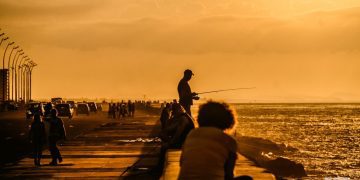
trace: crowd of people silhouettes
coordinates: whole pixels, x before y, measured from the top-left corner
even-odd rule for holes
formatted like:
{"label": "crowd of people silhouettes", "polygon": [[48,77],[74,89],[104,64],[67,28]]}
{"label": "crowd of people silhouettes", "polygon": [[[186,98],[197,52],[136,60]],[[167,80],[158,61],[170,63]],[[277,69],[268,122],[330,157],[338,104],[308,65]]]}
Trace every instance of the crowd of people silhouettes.
{"label": "crowd of people silhouettes", "polygon": [[136,102],[132,102],[130,99],[126,104],[124,100],[120,101],[122,102],[113,103],[109,103],[108,112],[108,116],[111,118],[115,119],[129,117],[134,117],[136,108]]}
{"label": "crowd of people silhouettes", "polygon": [[[180,170],[179,179],[253,179],[249,176],[235,177],[233,173],[237,156],[237,142],[231,135],[236,126],[236,115],[229,105],[225,103],[210,101],[199,106],[197,121],[191,116],[191,107],[193,104],[193,100],[199,100],[198,94],[192,91],[188,83],[194,74],[191,70],[185,70],[184,75],[178,84],[179,102],[175,101],[163,104],[160,118],[161,126],[161,135],[162,142],[160,162],[163,163],[165,152],[169,149],[181,149],[182,151],[180,162],[181,169]],[[30,130],[30,139],[33,144],[34,154],[34,164],[39,167],[42,154],[42,149],[47,141],[52,158],[50,165],[56,165],[62,162],[62,157],[57,145],[58,141],[66,138],[66,133],[63,121],[57,117],[57,110],[53,109],[51,104],[46,104],[43,122],[40,114],[36,114]],[[137,102],[133,102],[129,100],[127,103],[123,101],[116,103],[109,103],[108,117],[115,119],[129,117],[133,117],[135,113],[135,106]],[[141,102],[146,106],[148,103]]]}

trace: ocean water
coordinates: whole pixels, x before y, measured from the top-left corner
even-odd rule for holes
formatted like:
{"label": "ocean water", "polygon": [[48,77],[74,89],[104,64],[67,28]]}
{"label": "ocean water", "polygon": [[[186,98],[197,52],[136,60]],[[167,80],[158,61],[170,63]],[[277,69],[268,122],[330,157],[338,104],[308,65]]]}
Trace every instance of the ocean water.
{"label": "ocean water", "polygon": [[232,106],[236,109],[238,116],[238,121],[237,134],[267,139],[279,144],[285,144],[298,149],[299,151],[286,153],[281,156],[303,164],[310,178],[337,177],[349,177],[352,179],[360,179],[360,104],[235,104]]}

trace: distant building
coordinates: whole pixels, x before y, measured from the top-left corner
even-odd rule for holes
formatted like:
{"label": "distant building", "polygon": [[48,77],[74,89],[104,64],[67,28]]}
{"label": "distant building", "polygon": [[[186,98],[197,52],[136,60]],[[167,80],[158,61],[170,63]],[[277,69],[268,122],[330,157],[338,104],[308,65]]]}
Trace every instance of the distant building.
{"label": "distant building", "polygon": [[9,100],[9,89],[8,85],[9,77],[9,73],[8,69],[0,69],[0,75],[1,73],[0,80],[0,102],[2,103],[7,100]]}

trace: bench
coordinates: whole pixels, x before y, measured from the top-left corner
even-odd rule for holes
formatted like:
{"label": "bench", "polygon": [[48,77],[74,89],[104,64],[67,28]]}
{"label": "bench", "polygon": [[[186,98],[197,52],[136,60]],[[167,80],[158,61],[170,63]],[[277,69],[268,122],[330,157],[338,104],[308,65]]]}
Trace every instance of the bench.
{"label": "bench", "polygon": [[[237,176],[246,175],[250,176],[255,180],[274,180],[276,179],[274,175],[268,172],[264,169],[256,166],[255,165],[254,163],[243,156],[239,154],[238,153],[238,157],[234,171],[234,175]],[[176,180],[178,177],[180,170],[179,160],[180,161],[181,150],[169,149],[166,153],[165,158],[165,162],[164,167],[163,174],[161,178],[163,180]]]}

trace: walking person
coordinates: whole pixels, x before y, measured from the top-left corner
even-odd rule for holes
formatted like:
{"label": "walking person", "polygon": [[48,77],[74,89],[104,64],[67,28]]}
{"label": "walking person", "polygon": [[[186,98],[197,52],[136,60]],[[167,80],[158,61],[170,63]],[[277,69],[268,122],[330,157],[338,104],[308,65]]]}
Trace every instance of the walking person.
{"label": "walking person", "polygon": [[66,138],[66,133],[63,121],[57,116],[57,111],[56,109],[52,109],[51,112],[50,126],[49,133],[49,148],[52,158],[52,162],[51,160],[50,165],[57,165],[59,161],[60,164],[63,160],[60,152],[57,146],[57,142],[62,139],[65,140]]}
{"label": "walking person", "polygon": [[135,103],[132,103],[131,106],[131,112],[132,110],[131,114],[133,118],[135,114],[135,108],[136,110]]}
{"label": "walking person", "polygon": [[181,106],[185,109],[187,113],[191,116],[191,105],[193,105],[193,100],[199,100],[198,94],[194,92],[192,92],[190,87],[188,83],[191,79],[194,74],[193,73],[191,70],[188,69],[184,71],[184,75],[182,79],[180,81],[178,85],[179,102]]}
{"label": "walking person", "polygon": [[132,103],[130,99],[127,104],[127,109],[129,118],[130,117],[132,117]]}
{"label": "walking person", "polygon": [[32,143],[33,147],[33,151],[34,163],[35,166],[39,166],[41,165],[40,163],[42,156],[42,148],[46,141],[45,124],[42,122],[40,114],[35,114],[34,117],[33,123],[31,124],[31,128],[29,133],[30,143]]}
{"label": "walking person", "polygon": [[112,104],[110,103],[108,103],[108,118],[112,118]]}
{"label": "walking person", "polygon": [[117,103],[116,110],[117,108],[118,114],[118,118],[121,119],[122,115],[122,103]]}
{"label": "walking person", "polygon": [[120,106],[120,111],[121,117],[125,118],[126,114],[126,107],[125,103],[121,103]]}
{"label": "walking person", "polygon": [[112,118],[115,119],[116,119],[117,107],[115,103],[113,103],[111,110],[112,114]]}

